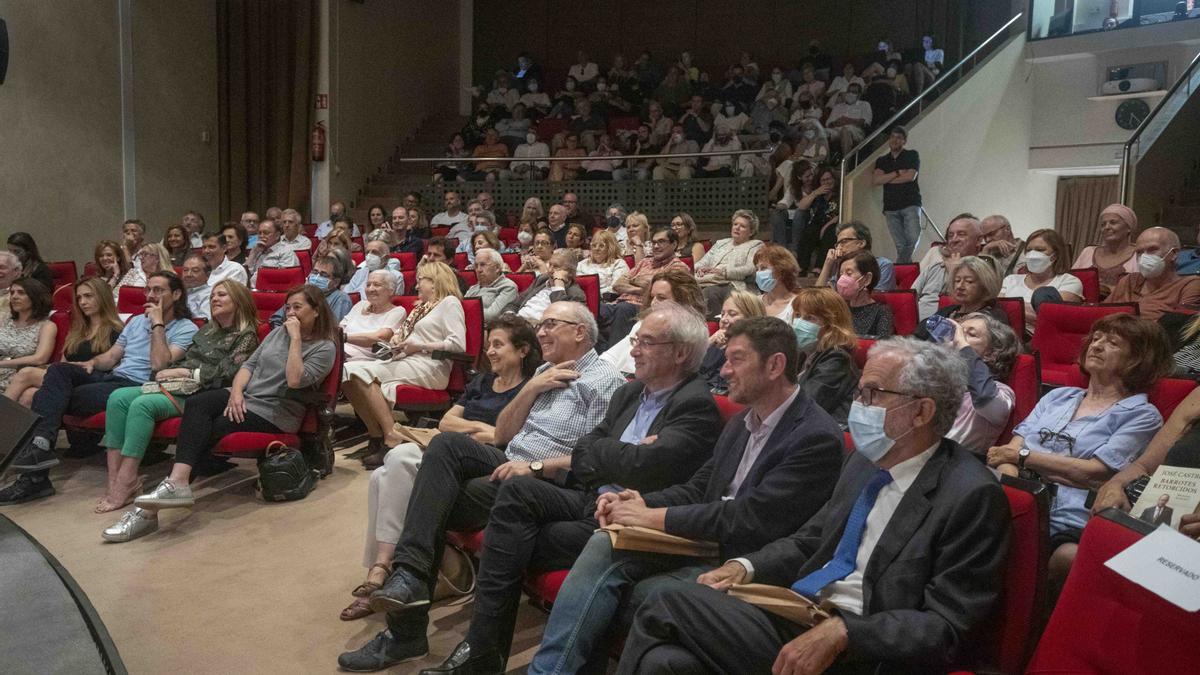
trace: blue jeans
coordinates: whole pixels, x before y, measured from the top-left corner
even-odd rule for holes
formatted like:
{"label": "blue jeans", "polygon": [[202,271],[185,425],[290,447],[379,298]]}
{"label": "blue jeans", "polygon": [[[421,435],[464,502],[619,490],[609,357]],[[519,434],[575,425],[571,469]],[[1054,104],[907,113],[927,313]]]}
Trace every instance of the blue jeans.
{"label": "blue jeans", "polygon": [[677,557],[621,551],[614,553],[609,534],[600,532],[593,535],[575,562],[555,600],[543,634],[541,644],[527,672],[531,675],[577,673],[585,670],[603,673],[607,662],[608,632],[617,617],[624,591],[640,580],[660,572],[680,567],[688,560]]}
{"label": "blue jeans", "polygon": [[913,253],[919,245],[921,229],[919,206],[911,206],[895,211],[884,211],[887,224],[897,250],[896,263],[903,264],[911,263]]}
{"label": "blue jeans", "polygon": [[769,219],[772,230],[772,242],[781,245],[794,252],[799,233],[794,228],[798,219],[789,217],[789,209],[777,209],[771,212]]}

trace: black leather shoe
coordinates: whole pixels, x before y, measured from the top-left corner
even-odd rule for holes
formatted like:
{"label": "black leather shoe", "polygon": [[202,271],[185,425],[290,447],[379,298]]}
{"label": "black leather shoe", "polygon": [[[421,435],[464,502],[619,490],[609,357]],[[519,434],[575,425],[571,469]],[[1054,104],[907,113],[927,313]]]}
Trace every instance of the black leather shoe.
{"label": "black leather shoe", "polygon": [[506,669],[506,662],[496,650],[489,650],[482,652],[474,651],[466,641],[462,641],[455,648],[450,655],[440,666],[420,671],[420,675],[502,675]]}
{"label": "black leather shoe", "polygon": [[383,630],[370,641],[358,650],[341,653],[338,658],[338,665],[343,670],[353,672],[372,672],[382,670],[398,664],[424,657],[428,654],[428,643],[425,636],[405,642],[395,639],[389,630]]}
{"label": "black leather shoe", "polygon": [[58,465],[60,461],[49,447],[41,447],[41,443],[45,443],[44,439],[35,438],[26,445],[13,460],[11,467],[18,471],[39,471],[48,469]]}
{"label": "black leather shoe", "polygon": [[371,594],[369,604],[371,609],[378,612],[399,612],[403,613],[415,609],[428,607],[430,600],[427,585],[418,579],[403,567],[397,567],[382,587]]}
{"label": "black leather shoe", "polygon": [[361,460],[366,457],[378,452],[384,448],[382,438],[368,438],[367,444],[361,448],[343,456],[347,459],[356,459]]}
{"label": "black leather shoe", "polygon": [[384,465],[385,459],[388,449],[386,448],[381,448],[381,449],[362,458],[362,461],[364,468],[371,470],[378,468]]}
{"label": "black leather shoe", "polygon": [[6,505],[17,504],[51,496],[55,494],[55,489],[49,479],[35,480],[28,475],[22,474],[11,484],[0,491],[0,505]]}

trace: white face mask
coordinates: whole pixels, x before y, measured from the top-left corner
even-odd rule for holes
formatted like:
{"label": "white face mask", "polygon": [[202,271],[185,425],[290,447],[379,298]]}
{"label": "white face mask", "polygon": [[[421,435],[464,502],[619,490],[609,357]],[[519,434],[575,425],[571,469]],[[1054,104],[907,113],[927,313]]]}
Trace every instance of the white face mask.
{"label": "white face mask", "polygon": [[846,420],[857,451],[873,463],[878,463],[892,448],[897,440],[907,434],[908,432],[895,439],[889,437],[884,429],[888,409],[878,406],[868,406],[859,401],[854,400]]}
{"label": "white face mask", "polygon": [[886,73],[887,77],[891,78],[895,77],[897,72],[895,68],[893,67],[889,67],[886,71]]}
{"label": "white face mask", "polygon": [[1138,261],[1139,272],[1147,279],[1154,279],[1164,273],[1166,266],[1165,258],[1152,254],[1146,253],[1140,255]]}
{"label": "white face mask", "polygon": [[537,135],[532,133],[526,135],[526,139],[527,143],[531,145],[537,142]]}
{"label": "white face mask", "polygon": [[852,93],[847,93],[844,97],[846,104],[853,104],[857,102],[858,98],[858,94]]}
{"label": "white face mask", "polygon": [[533,238],[532,232],[524,231],[520,231],[517,236],[518,242],[522,245],[528,245],[532,242]]}
{"label": "white face mask", "polygon": [[603,92],[607,90],[607,85],[604,83],[598,83],[596,86],[596,90],[599,92]]}
{"label": "white face mask", "polygon": [[672,137],[672,141],[675,143],[680,143],[684,140],[682,134],[674,134]]}
{"label": "white face mask", "polygon": [[368,253],[365,257],[365,265],[368,270],[373,271],[380,269],[383,265],[383,257],[374,253]]}
{"label": "white face mask", "polygon": [[1053,263],[1051,256],[1040,251],[1031,250],[1026,253],[1026,267],[1029,272],[1039,274],[1049,270]]}

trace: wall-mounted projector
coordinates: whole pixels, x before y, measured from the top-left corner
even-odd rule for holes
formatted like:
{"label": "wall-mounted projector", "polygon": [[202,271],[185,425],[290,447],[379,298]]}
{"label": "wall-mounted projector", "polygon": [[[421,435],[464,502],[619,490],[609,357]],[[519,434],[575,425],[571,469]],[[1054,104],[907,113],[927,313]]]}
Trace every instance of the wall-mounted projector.
{"label": "wall-mounted projector", "polygon": [[1101,95],[1111,95],[1144,92],[1157,90],[1159,87],[1157,79],[1144,77],[1142,78],[1127,78],[1107,81],[1102,84],[1101,89]]}

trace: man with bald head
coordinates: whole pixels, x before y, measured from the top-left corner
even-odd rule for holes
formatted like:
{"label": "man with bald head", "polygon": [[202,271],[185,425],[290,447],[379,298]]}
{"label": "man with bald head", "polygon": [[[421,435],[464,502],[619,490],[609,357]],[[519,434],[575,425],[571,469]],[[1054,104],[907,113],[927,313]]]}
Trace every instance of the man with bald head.
{"label": "man with bald head", "polygon": [[1180,305],[1193,305],[1200,302],[1200,278],[1194,276],[1182,277],[1178,275],[1175,264],[1181,248],[1181,242],[1175,233],[1163,227],[1152,227],[1143,231],[1136,240],[1136,251],[1138,262],[1138,272],[1126,275],[1120,279],[1107,299],[1109,303],[1134,302],[1138,304],[1141,317],[1156,321],[1171,308]]}
{"label": "man with bald head", "polygon": [[994,263],[990,257],[983,254],[981,222],[968,212],[955,217],[948,225],[945,245],[932,248],[920,263],[920,273],[913,285],[918,297],[919,317],[923,320],[938,311],[939,295],[949,293],[954,271],[962,258],[969,256],[979,256]]}
{"label": "man with bald head", "polygon": [[1026,242],[1015,236],[1010,222],[1005,216],[997,214],[986,217],[981,221],[982,245],[983,252],[993,258],[997,267],[997,271],[1001,278],[1016,273],[1025,263],[1025,248]]}
{"label": "man with bald head", "polygon": [[419,256],[423,254],[425,247],[424,241],[413,233],[413,221],[408,210],[403,206],[398,206],[391,212],[390,228],[392,232],[390,251],[393,253],[408,252]]}

